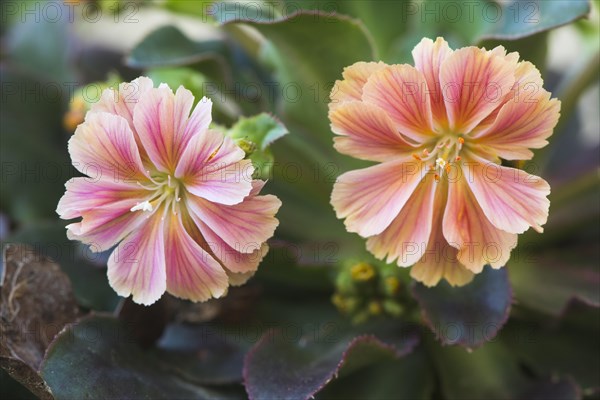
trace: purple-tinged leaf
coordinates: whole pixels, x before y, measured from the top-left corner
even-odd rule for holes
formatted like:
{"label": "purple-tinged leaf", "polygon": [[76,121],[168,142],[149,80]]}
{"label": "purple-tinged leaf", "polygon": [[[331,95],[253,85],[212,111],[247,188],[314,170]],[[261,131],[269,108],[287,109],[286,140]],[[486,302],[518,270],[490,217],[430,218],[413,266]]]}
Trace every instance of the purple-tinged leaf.
{"label": "purple-tinged leaf", "polygon": [[512,300],[512,292],[505,267],[496,271],[487,265],[482,272],[476,275],[473,281],[466,286],[458,287],[453,287],[444,281],[432,288],[428,288],[417,282],[413,287],[413,294],[420,306],[423,318],[441,342],[446,345],[459,344],[468,348],[474,348],[479,346],[495,337],[508,318]]}
{"label": "purple-tinged leaf", "polygon": [[521,310],[520,315],[527,319],[511,319],[502,336],[505,342],[521,360],[539,374],[545,376],[558,374],[571,376],[580,385],[584,391],[598,391],[600,387],[600,340],[600,309],[573,298],[559,318],[550,319],[545,315],[538,314]]}
{"label": "purple-tinged leaf", "polygon": [[573,379],[569,377],[563,378],[556,378],[552,377],[536,383],[525,392],[520,398],[531,400],[580,400],[582,397],[581,389]]}
{"label": "purple-tinged leaf", "polygon": [[205,354],[208,350],[195,352],[191,351],[182,352],[164,349],[160,351],[142,350],[130,333],[129,328],[111,316],[91,315],[67,326],[55,339],[46,352],[40,371],[56,399],[109,398],[150,398],[154,399],[193,398],[228,400],[244,398],[243,388],[239,385],[230,385],[210,386],[203,383],[203,374],[213,360]]}
{"label": "purple-tinged leaf", "polygon": [[365,334],[358,336],[349,335],[333,340],[315,337],[311,338],[303,337],[299,341],[286,335],[284,331],[271,331],[265,334],[246,356],[244,367],[244,378],[246,389],[250,399],[307,399],[313,396],[339,375],[345,376],[375,362],[386,360],[393,360],[411,352],[419,341],[416,331],[398,328],[393,332],[388,332],[383,340],[372,334]]}
{"label": "purple-tinged leaf", "polygon": [[600,307],[600,274],[597,263],[597,249],[583,246],[578,246],[567,253],[558,251],[525,254],[522,260],[516,264],[511,264],[510,280],[514,289],[517,304],[539,311],[556,316],[560,315],[572,299],[576,298],[583,302],[596,307]]}
{"label": "purple-tinged leaf", "polygon": [[519,395],[528,387],[529,382],[527,377],[520,368],[517,357],[502,343],[498,341],[490,342],[472,351],[468,351],[460,347],[454,346],[447,346],[443,347],[432,341],[427,341],[429,349],[438,371],[443,398],[466,400],[495,399],[520,399]]}

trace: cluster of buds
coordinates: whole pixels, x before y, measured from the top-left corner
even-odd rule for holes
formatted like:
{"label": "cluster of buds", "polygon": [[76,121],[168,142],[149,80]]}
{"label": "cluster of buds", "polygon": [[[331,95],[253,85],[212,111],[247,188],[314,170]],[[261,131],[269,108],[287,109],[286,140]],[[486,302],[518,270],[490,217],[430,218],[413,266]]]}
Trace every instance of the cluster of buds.
{"label": "cluster of buds", "polygon": [[365,323],[369,318],[385,316],[397,317],[403,314],[404,292],[399,274],[399,270],[396,266],[382,265],[375,265],[364,262],[350,263],[340,268],[336,276],[335,285],[336,290],[332,297],[332,302],[341,313],[349,317],[354,324]]}

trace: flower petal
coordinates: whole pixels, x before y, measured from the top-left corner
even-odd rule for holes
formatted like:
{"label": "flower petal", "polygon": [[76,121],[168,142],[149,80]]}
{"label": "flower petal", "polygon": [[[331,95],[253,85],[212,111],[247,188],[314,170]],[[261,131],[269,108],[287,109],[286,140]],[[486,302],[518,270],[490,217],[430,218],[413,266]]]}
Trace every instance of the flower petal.
{"label": "flower petal", "polygon": [[330,111],[341,105],[347,101],[360,101],[362,97],[362,88],[371,74],[385,67],[386,64],[379,62],[358,62],[345,68],[342,75],[343,75],[344,80],[336,81],[330,95],[331,102],[329,104]]}
{"label": "flower petal", "polygon": [[255,243],[249,245],[245,252],[241,252],[239,248],[235,249],[226,242],[198,217],[192,213],[191,216],[198,227],[208,247],[213,255],[227,271],[235,273],[245,273],[255,271],[262,260],[268,252],[268,245],[265,243]]}
{"label": "flower petal", "polygon": [[370,237],[367,241],[367,250],[379,259],[383,259],[387,254],[387,263],[393,263],[397,258],[397,265],[405,267],[413,265],[422,257],[431,233],[434,208],[439,206],[434,201],[437,185],[433,178],[432,174],[428,174],[417,186],[415,190],[398,215],[392,222],[381,234]]}
{"label": "flower petal", "polygon": [[413,49],[412,54],[415,64],[415,68],[423,73],[426,81],[430,99],[434,125],[439,131],[448,127],[448,120],[444,100],[440,83],[440,66],[453,51],[442,37],[438,37],[435,42],[428,38],[423,38],[419,44]]}
{"label": "flower petal", "polygon": [[398,132],[396,128],[385,112],[379,108],[370,104],[353,101],[340,106],[330,112],[329,116],[333,133],[344,136],[334,138],[334,146],[340,153],[345,154],[361,159],[376,161],[385,161],[396,156],[409,153],[414,149]]}
{"label": "flower petal", "polygon": [[486,129],[476,133],[476,143],[487,146],[500,157],[509,160],[523,160],[533,158],[533,153],[530,148],[540,149],[549,143],[545,140],[551,135],[559,119],[561,103],[556,99],[550,99],[551,94],[540,88],[537,94],[529,99],[513,99],[507,102],[500,110],[493,124]]}
{"label": "flower petal", "polygon": [[[111,88],[106,89],[102,92],[100,100],[96,103],[92,104],[90,112],[107,112],[124,118],[128,123],[135,136],[135,130],[133,122],[134,109],[140,100],[148,91],[152,89],[154,85],[152,80],[147,77],[140,77],[130,82],[119,83],[118,91]],[[138,142],[138,146],[142,143]]]}
{"label": "flower petal", "polygon": [[515,82],[515,64],[504,57],[499,56],[492,51],[488,51],[475,47],[466,47],[455,51],[441,64],[440,80],[448,117],[450,129],[456,132],[468,133],[499,106],[504,98],[510,91]]}
{"label": "flower petal", "polygon": [[173,171],[179,159],[193,136],[208,127],[212,103],[204,100],[199,102],[190,123],[188,122],[194,99],[190,91],[180,86],[175,95],[167,85],[161,85],[160,87],[149,90],[139,102],[134,111],[133,121],[137,132],[151,161],[162,171]]}
{"label": "flower petal", "polygon": [[106,113],[88,114],[84,123],[78,126],[74,134],[69,141],[68,146],[74,168],[95,180],[132,183],[146,179],[146,175],[133,134],[126,121],[118,116]]}
{"label": "flower petal", "polygon": [[358,170],[348,172],[339,176],[334,184],[331,201],[338,218],[346,218],[344,222],[349,232],[355,232],[364,237],[382,233],[398,215],[424,175],[422,163],[405,159],[400,159]]}
{"label": "flower petal", "polygon": [[482,210],[470,189],[465,178],[461,177],[455,181],[449,183],[449,189],[448,200],[443,219],[443,232],[446,239],[452,246],[458,248],[458,261],[468,269],[475,273],[481,272],[486,264],[490,264],[494,268],[502,268],[509,259],[511,251],[517,244],[517,235],[505,232],[492,225]]}
{"label": "flower petal", "polygon": [[157,210],[145,223],[119,243],[109,258],[108,263],[108,279],[111,286],[120,296],[126,297],[133,295],[132,301],[140,304],[149,305],[157,301],[166,290],[166,276],[165,253],[163,210]]}
{"label": "flower petal", "polygon": [[230,205],[239,203],[252,191],[252,176],[254,168],[250,160],[243,160],[245,153],[228,137],[224,137],[220,132],[209,130],[193,137],[178,163],[174,176],[183,180],[186,188],[189,192],[212,202]]}
{"label": "flower petal", "polygon": [[225,272],[217,260],[197,243],[188,232],[186,228],[192,232],[197,229],[192,226],[192,221],[188,220],[185,228],[180,214],[170,214],[166,228],[165,242],[166,248],[166,288],[169,293],[177,297],[194,301],[204,301],[214,297],[219,298],[227,291],[228,283],[228,278]]}
{"label": "flower petal", "polygon": [[186,204],[191,212],[197,218],[204,223],[219,237],[233,249],[242,253],[253,253],[263,243],[272,236],[279,223],[275,216],[281,204],[280,200],[272,195],[263,195],[259,196],[248,196],[243,202],[233,205],[225,205],[211,202],[198,197],[190,196],[186,199]]}
{"label": "flower petal", "polygon": [[510,233],[522,233],[531,227],[539,232],[543,231],[542,225],[547,221],[550,202],[547,198],[550,192],[550,185],[544,180],[536,176],[529,174],[522,170],[500,166],[470,153],[465,159],[462,170],[464,175],[468,180],[469,185],[484,213],[493,225],[497,228]]}
{"label": "flower petal", "polygon": [[422,257],[411,269],[410,273],[411,277],[429,287],[436,286],[441,279],[445,279],[451,286],[462,286],[470,282],[473,278],[474,274],[459,263],[457,256],[458,250],[448,244],[443,234],[442,227],[442,217],[447,195],[447,182],[442,180],[443,187],[438,188],[435,201],[436,206],[433,218],[432,230],[425,250]]}
{"label": "flower petal", "polygon": [[429,139],[435,135],[433,131],[431,106],[425,79],[422,73],[410,65],[391,65],[372,74],[363,88],[362,100],[366,103],[370,103],[379,107],[387,113],[396,125],[400,133],[420,143],[425,140]]}
{"label": "flower petal", "polygon": [[105,181],[94,181],[89,178],[77,177],[70,180],[65,184],[66,188],[66,192],[59,201],[56,211],[62,219],[71,219],[80,217],[86,212],[98,208],[110,207],[111,205],[124,200],[129,200],[133,206],[137,202],[142,202],[149,193],[138,185],[135,185],[121,182]]}

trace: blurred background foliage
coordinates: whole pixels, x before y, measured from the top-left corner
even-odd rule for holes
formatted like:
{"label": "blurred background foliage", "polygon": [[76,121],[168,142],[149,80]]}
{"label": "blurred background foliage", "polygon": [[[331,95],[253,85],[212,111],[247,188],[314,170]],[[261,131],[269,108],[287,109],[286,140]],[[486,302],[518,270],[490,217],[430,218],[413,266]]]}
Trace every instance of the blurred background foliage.
{"label": "blurred background foliage", "polygon": [[[10,1],[1,3],[0,236],[3,245],[2,326],[0,383],[2,398],[145,398],[343,398],[472,399],[489,398],[591,399],[600,397],[600,303],[599,68],[600,34],[598,0],[406,1],[195,1],[191,0]],[[443,283],[431,290],[411,282],[406,270],[382,264],[367,253],[362,238],[346,232],[329,205],[330,189],[339,173],[367,164],[335,153],[327,116],[328,93],[344,67],[357,61],[382,60],[388,63],[413,63],[409,52],[424,37],[444,36],[453,47],[502,45],[539,67],[547,89],[562,101],[562,117],[548,147],[538,151],[532,161],[520,166],[548,180],[552,187],[550,216],[543,235],[527,232],[504,270],[487,269],[470,285],[456,290]],[[174,87],[185,85],[198,99],[206,95],[214,101],[214,120],[236,137],[284,137],[271,144],[269,139],[254,158],[262,177],[270,179],[266,190],[281,197],[280,225],[256,277],[221,300],[193,304],[166,297],[148,309],[118,298],[104,277],[107,254],[93,254],[84,245],[66,240],[64,224],[54,212],[67,180],[76,174],[69,161],[66,143],[87,108],[105,87],[143,75]],[[28,250],[15,251],[9,243],[25,243],[44,257],[38,264],[53,277],[68,276],[61,287],[77,311],[69,320],[57,303],[56,295],[33,278],[27,289],[31,304],[47,304],[46,314],[22,311],[14,319],[8,300],[16,265],[30,265]],[[35,332],[51,323],[66,329],[45,341],[9,327],[16,326]]]}

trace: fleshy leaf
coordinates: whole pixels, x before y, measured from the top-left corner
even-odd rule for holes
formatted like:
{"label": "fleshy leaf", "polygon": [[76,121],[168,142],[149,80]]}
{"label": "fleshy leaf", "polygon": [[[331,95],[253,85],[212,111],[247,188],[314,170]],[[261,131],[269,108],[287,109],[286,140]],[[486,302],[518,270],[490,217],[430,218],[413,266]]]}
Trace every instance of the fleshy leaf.
{"label": "fleshy leaf", "polygon": [[487,341],[491,341],[505,323],[508,318],[512,300],[512,292],[505,267],[497,270],[486,265],[482,273],[476,275],[473,281],[465,286],[459,287],[452,287],[446,281],[440,282],[436,287],[428,288],[418,282],[414,284],[413,293],[421,308],[423,317],[438,339],[444,344],[459,344],[468,348],[478,347]]}
{"label": "fleshy leaf", "polygon": [[558,319],[548,321],[547,315],[539,315],[532,313],[522,313],[526,320],[511,320],[504,331],[506,338],[505,342],[521,360],[541,375],[551,375],[558,374],[572,376],[584,390],[598,390],[600,386],[600,360],[597,355],[599,347],[598,342],[600,335],[600,321],[598,308],[586,304],[574,298],[565,309],[562,316]]}
{"label": "fleshy leaf", "polygon": [[563,252],[553,252],[547,250],[543,253],[526,252],[520,262],[511,266],[510,280],[513,286],[517,304],[556,316],[561,314],[571,299],[576,298],[588,304],[600,307],[600,272],[594,260],[597,256],[597,249],[583,246],[579,246],[575,249],[570,249],[568,253]]}
{"label": "fleshy leaf", "polygon": [[448,347],[443,347],[430,341],[430,349],[439,374],[443,398],[467,400],[492,399],[514,399],[519,397],[528,384],[527,376],[523,373],[518,363],[518,359],[501,342],[491,342],[471,352],[456,346]]}
{"label": "fleshy leaf", "polygon": [[37,371],[46,349],[57,333],[67,324],[78,318],[81,314],[74,298],[69,279],[56,263],[34,251],[28,246],[10,244],[3,249],[3,264],[0,273],[0,286],[1,292],[0,315],[3,321],[0,327],[0,365],[14,378],[42,399],[52,399],[52,395]]}
{"label": "fleshy leaf", "polygon": [[316,398],[330,400],[337,399],[341,400],[354,399],[373,400],[388,399],[396,399],[427,400],[432,398],[434,387],[434,371],[423,349],[419,347],[409,354],[399,359],[385,361],[368,366],[358,371],[335,380],[326,386],[324,390],[318,393]]}
{"label": "fleshy leaf", "polygon": [[135,342],[129,333],[129,327],[110,316],[92,315],[66,327],[56,338],[48,349],[40,370],[56,399],[95,398],[161,398],[244,399],[243,389],[238,385],[214,386],[203,385],[201,372],[207,368],[202,351],[196,353],[188,351],[173,353],[168,358],[165,353],[154,351],[143,351]]}
{"label": "fleshy leaf", "polygon": [[139,68],[143,68],[165,66],[175,66],[188,65],[214,57],[216,53],[222,49],[222,43],[218,41],[208,41],[200,43],[195,42],[186,37],[180,30],[173,26],[164,26],[151,33],[147,36],[138,44],[134,48],[129,55],[126,61],[129,66]]}
{"label": "fleshy leaf", "polygon": [[505,39],[512,40],[522,38],[567,24],[585,16],[590,12],[590,5],[589,0],[572,0],[540,1],[518,0],[513,2],[500,3],[496,6],[494,11],[490,11],[490,19],[492,12],[498,12],[497,16],[487,23],[480,39]]}
{"label": "fleshy leaf", "polygon": [[279,399],[308,399],[325,387],[332,379],[349,374],[378,361],[393,360],[411,352],[418,342],[415,331],[405,331],[401,333],[399,329],[392,339],[379,339],[376,335],[368,334],[356,336],[348,334],[341,338],[315,337],[303,337],[298,340],[290,339],[289,332],[272,330],[266,333],[247,355],[244,364],[244,378],[246,389],[250,399],[274,398]]}
{"label": "fleshy leaf", "polygon": [[578,400],[582,398],[581,389],[573,379],[569,377],[563,378],[551,377],[539,382],[538,382],[528,389],[520,398],[531,400]]}
{"label": "fleshy leaf", "polygon": [[226,134],[236,140],[237,144],[245,150],[248,156],[253,162],[257,170],[257,178],[267,179],[270,175],[274,160],[269,147],[273,142],[289,133],[286,127],[274,117],[265,113],[247,118],[241,118]]}
{"label": "fleshy leaf", "polygon": [[[283,94],[282,105],[287,117],[316,130],[310,133],[316,139],[330,146],[329,125],[327,119],[327,105],[329,101],[329,94],[335,80],[340,79],[343,68],[358,61],[367,61],[374,58],[372,40],[360,21],[347,17],[325,13],[304,11],[283,19],[266,23],[259,23],[254,20],[239,19],[228,23],[246,23],[254,27],[269,39],[273,44],[278,57],[276,61],[279,82],[278,91]],[[340,43],[352,43],[352,46],[341,46]]]}

